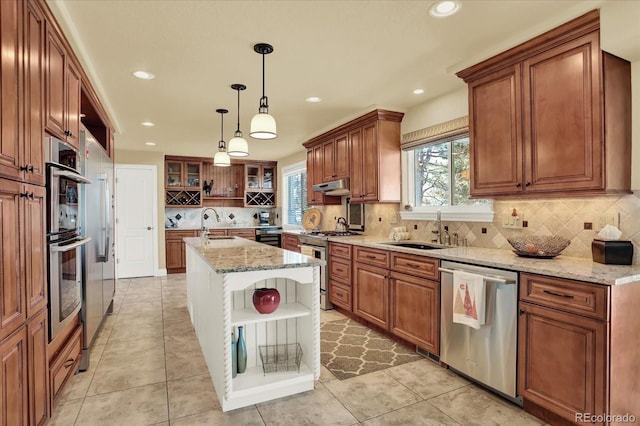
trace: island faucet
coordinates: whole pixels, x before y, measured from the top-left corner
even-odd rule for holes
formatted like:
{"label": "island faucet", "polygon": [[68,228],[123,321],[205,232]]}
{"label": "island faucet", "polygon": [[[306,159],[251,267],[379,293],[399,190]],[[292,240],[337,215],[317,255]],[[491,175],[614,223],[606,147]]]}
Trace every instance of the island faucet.
{"label": "island faucet", "polygon": [[437,209],[436,216],[436,220],[433,225],[433,227],[437,229],[432,229],[432,233],[435,234],[435,238],[431,240],[433,243],[442,244],[442,230],[441,211]]}
{"label": "island faucet", "polygon": [[213,211],[215,215],[217,223],[218,222],[220,222],[220,218],[218,213],[217,212],[214,208],[204,208],[201,215],[201,230],[205,231],[204,221],[210,217],[205,213],[209,210]]}

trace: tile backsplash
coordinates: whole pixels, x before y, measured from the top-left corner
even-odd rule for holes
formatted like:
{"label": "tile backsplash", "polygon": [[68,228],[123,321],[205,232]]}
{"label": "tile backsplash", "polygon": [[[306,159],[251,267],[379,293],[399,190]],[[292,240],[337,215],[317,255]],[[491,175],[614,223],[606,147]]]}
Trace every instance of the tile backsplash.
{"label": "tile backsplash", "polygon": [[[206,212],[207,219],[204,220],[205,227],[210,228],[224,226],[245,226],[249,227],[258,225],[258,214],[262,211],[266,211],[270,212],[270,224],[277,225],[281,223],[278,209],[274,208],[249,208],[227,207],[220,207],[210,208],[207,207],[203,208],[165,208],[165,228],[170,229],[201,229],[201,219],[203,211],[208,208]],[[218,220],[216,217],[217,212]]]}
{"label": "tile backsplash", "polygon": [[[598,215],[609,213],[619,213],[619,228],[622,232],[621,239],[633,241],[634,249],[633,264],[640,264],[640,191],[633,194],[614,196],[580,197],[557,199],[534,199],[498,200],[494,201],[494,221],[490,223],[484,222],[448,222],[443,219],[443,226],[448,226],[449,234],[457,233],[460,239],[467,238],[469,245],[486,248],[511,249],[506,237],[517,235],[530,234],[541,235],[559,235],[569,239],[572,243],[561,253],[566,256],[591,258],[591,242],[597,235],[597,231],[584,228],[585,223],[591,223],[595,229]],[[394,226],[406,226],[412,239],[431,241],[433,221],[409,221],[399,220],[398,224],[391,224],[389,219],[400,209],[400,204],[372,204],[366,206],[365,234],[386,237]],[[513,208],[527,220],[527,227],[520,229],[508,229],[502,227],[502,215],[511,213]],[[335,225],[334,217],[344,216],[344,206],[323,206],[323,229],[333,229]]]}

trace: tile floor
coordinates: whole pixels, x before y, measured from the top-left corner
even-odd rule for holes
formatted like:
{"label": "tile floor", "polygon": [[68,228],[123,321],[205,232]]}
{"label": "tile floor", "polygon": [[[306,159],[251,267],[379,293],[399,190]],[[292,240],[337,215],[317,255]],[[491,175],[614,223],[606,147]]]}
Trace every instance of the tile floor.
{"label": "tile floor", "polygon": [[[162,277],[119,280],[113,314],[107,318],[92,350],[90,370],[73,376],[64,389],[49,426],[94,425],[169,425],[173,426],[194,425],[296,425],[539,425],[544,423],[511,404],[425,359],[342,381],[338,380],[325,368],[313,391],[225,413],[221,410],[186,309],[186,284],[184,273]],[[344,318],[334,311],[322,312],[322,321]]]}

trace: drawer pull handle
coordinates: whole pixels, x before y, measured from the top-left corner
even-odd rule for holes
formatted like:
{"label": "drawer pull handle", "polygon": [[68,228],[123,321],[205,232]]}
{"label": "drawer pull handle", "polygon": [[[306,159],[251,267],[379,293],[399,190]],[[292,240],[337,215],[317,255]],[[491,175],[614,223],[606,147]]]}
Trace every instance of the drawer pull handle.
{"label": "drawer pull handle", "polygon": [[343,294],[338,292],[335,294],[339,297],[343,297]]}
{"label": "drawer pull handle", "polygon": [[341,269],[336,268],[336,271],[339,272],[345,272],[343,271],[345,270]]}
{"label": "drawer pull handle", "polygon": [[74,364],[75,360],[73,358],[69,358],[71,359],[66,360],[63,365],[64,368],[69,368]]}
{"label": "drawer pull handle", "polygon": [[377,257],[373,255],[367,255],[365,256],[369,259],[377,259]]}
{"label": "drawer pull handle", "polygon": [[548,290],[543,290],[543,294],[544,293],[555,296],[565,298],[574,298],[574,296],[560,293],[558,293]]}
{"label": "drawer pull handle", "polygon": [[407,266],[414,268],[419,268],[420,266],[420,265],[413,263],[406,263]]}

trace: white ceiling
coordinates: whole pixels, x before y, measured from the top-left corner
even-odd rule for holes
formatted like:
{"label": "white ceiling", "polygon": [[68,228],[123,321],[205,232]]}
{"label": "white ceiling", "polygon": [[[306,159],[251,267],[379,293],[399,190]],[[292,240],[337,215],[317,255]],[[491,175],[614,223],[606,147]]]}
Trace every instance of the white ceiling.
{"label": "white ceiling", "polygon": [[[414,106],[465,86],[454,73],[593,9],[601,8],[602,48],[634,62],[640,60],[640,0],[538,0],[496,1],[463,0],[461,13],[445,19],[431,18],[427,10],[435,1],[297,0],[271,1],[48,0],[51,7],[89,75],[117,129],[116,149],[160,151],[168,154],[214,156],[220,136],[220,116],[214,110],[226,107],[224,138],[228,142],[236,128],[237,93],[229,87],[234,82],[248,85],[241,95],[241,129],[249,143],[250,159],[278,160],[302,149],[301,142],[377,106],[405,112]],[[261,57],[251,47],[260,41],[274,45],[274,52],[266,57],[266,94],[278,127],[278,139],[259,142],[248,137],[250,118],[256,113],[261,92]],[[139,68],[157,75],[153,81],[135,79],[131,73]],[[320,96],[324,101],[313,105],[304,101],[307,96]],[[138,123],[148,120],[157,124],[148,129]],[[411,94],[416,87],[426,90],[421,96]],[[158,143],[154,148],[144,145],[148,140]]]}

